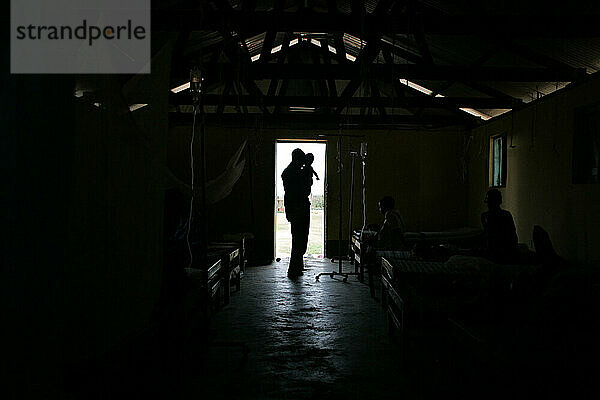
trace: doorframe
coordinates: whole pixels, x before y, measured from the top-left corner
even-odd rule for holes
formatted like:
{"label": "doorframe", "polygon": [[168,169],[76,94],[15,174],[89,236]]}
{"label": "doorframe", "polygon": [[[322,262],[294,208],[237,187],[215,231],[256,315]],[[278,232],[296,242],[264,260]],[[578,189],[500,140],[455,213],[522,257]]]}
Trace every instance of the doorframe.
{"label": "doorframe", "polygon": [[324,213],[323,228],[323,258],[325,258],[327,253],[327,207],[328,187],[327,172],[328,168],[327,156],[329,143],[327,139],[303,138],[276,138],[273,143],[274,149],[274,158],[273,167],[275,179],[274,202],[273,209],[274,213],[273,246],[273,252],[275,259],[277,256],[277,185],[278,178],[277,163],[277,143],[297,143],[301,144],[312,143],[321,143],[325,145],[325,168],[324,177],[322,177],[324,187],[323,198],[323,209]]}

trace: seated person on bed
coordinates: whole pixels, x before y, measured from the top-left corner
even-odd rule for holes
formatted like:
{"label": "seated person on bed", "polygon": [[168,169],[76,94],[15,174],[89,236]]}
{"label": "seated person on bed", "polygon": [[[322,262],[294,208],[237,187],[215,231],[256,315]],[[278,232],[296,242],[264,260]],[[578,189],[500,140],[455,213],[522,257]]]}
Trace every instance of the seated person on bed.
{"label": "seated person on bed", "polygon": [[394,208],[395,202],[393,198],[389,196],[385,196],[378,203],[380,212],[384,215],[384,221],[377,233],[375,247],[383,249],[399,249],[403,243],[403,235],[405,231],[405,227],[404,222],[400,214]]}
{"label": "seated person on bed", "polygon": [[487,203],[488,211],[481,214],[481,220],[483,227],[485,239],[485,249],[484,256],[489,259],[496,262],[506,264],[518,262],[518,240],[515,226],[513,218],[510,212],[501,208],[502,196],[499,190],[492,188],[487,193],[484,202]]}

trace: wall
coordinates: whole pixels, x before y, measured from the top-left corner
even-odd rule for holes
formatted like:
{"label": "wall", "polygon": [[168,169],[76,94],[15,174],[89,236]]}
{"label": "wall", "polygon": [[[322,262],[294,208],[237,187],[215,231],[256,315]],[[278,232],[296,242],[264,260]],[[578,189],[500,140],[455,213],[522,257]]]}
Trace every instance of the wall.
{"label": "wall", "polygon": [[[386,194],[395,198],[409,230],[438,230],[463,226],[466,219],[466,185],[461,182],[463,145],[464,135],[460,129],[452,129],[430,131],[376,130],[362,132],[346,130],[341,133],[354,136],[342,139],[342,160],[345,167],[343,177],[343,222],[342,226],[343,242],[348,238],[347,220],[350,184],[350,151],[358,151],[363,134],[369,143],[369,158],[367,170],[367,223],[380,223],[382,218],[377,209],[377,201]],[[209,179],[220,173],[235,150],[243,140],[248,139],[254,182],[253,198],[255,223],[252,227],[250,207],[250,174],[247,168],[230,197],[209,208],[209,226],[215,238],[224,233],[243,232],[257,232],[257,249],[265,263],[273,259],[274,226],[275,140],[286,138],[315,138],[317,134],[334,135],[339,131],[308,129],[304,130],[257,128],[229,128],[207,125],[207,158]],[[328,254],[336,254],[339,228],[339,186],[337,174],[337,138],[329,136],[327,154],[327,186],[326,191],[327,211],[327,238]],[[169,133],[169,165],[176,176],[187,182],[190,177],[189,165],[190,117],[182,123],[173,123]],[[362,225],[362,214],[360,182],[361,169],[358,162],[356,168],[355,204],[353,217],[355,229]]]}
{"label": "wall", "polygon": [[462,180],[463,132],[456,128],[434,131],[386,131],[369,133],[369,158],[370,162],[368,174],[369,201],[368,220],[380,220],[376,204],[378,199],[387,194],[391,195],[396,199],[397,207],[404,217],[408,231],[424,231],[449,229],[464,226],[466,214],[466,185]]}
{"label": "wall", "polygon": [[[5,116],[8,120],[2,133],[3,167],[8,166],[6,185],[2,188],[2,265],[8,273],[3,279],[3,298],[7,300],[5,330],[9,337],[10,382],[16,398],[53,398],[61,389],[66,368],[93,360],[126,343],[132,344],[148,326],[161,289],[163,268],[163,199],[162,170],[166,171],[167,108],[171,59],[170,45],[158,34],[153,36],[153,74],[133,78],[125,76],[87,76],[83,78],[106,109],[102,111],[91,104],[96,100],[76,99],[73,94],[78,81],[76,76],[11,76],[6,86],[12,94]],[[150,106],[131,115],[128,109],[129,99],[139,95]]]}
{"label": "wall", "polygon": [[600,237],[600,185],[588,185],[572,184],[572,149],[574,129],[573,110],[600,100],[600,80],[596,77],[585,83],[543,98],[521,110],[507,115],[472,131],[473,139],[469,154],[469,223],[478,224],[480,214],[484,209],[483,198],[489,184],[489,137],[498,134],[507,134],[509,145],[507,157],[507,188],[502,189],[504,201],[503,207],[511,211],[514,217],[520,242],[531,245],[533,224],[540,225],[548,231],[557,251],[564,257],[571,260],[589,261],[600,259],[600,248],[597,244]]}
{"label": "wall", "polygon": [[66,221],[68,214],[68,180],[71,173],[71,140],[74,134],[72,126],[61,126],[61,120],[69,118],[73,111],[68,102],[70,94],[66,89],[74,81],[69,77],[42,78],[38,76],[22,77],[10,76],[7,72],[1,76],[9,82],[4,86],[12,95],[3,114],[4,121],[0,145],[3,182],[0,197],[2,207],[0,264],[3,276],[0,281],[2,296],[3,324],[6,343],[3,354],[9,368],[5,369],[4,380],[7,384],[8,398],[38,398],[56,390],[60,379],[61,341],[63,313],[62,309],[64,288],[62,280],[66,252],[65,239],[67,234]]}

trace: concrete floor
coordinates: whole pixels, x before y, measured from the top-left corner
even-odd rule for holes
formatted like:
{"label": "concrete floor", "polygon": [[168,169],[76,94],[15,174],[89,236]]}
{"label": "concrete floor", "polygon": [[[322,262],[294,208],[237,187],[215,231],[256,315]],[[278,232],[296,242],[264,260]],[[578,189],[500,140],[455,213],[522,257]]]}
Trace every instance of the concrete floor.
{"label": "concrete floor", "polygon": [[[245,359],[240,348],[211,346],[207,352],[204,347],[196,370],[188,371],[186,399],[202,393],[202,398],[225,399],[427,399],[434,398],[455,399],[562,398],[570,391],[553,393],[548,381],[550,373],[532,371],[509,364],[498,366],[476,361],[451,339],[444,329],[415,330],[420,339],[406,341],[404,358],[399,343],[387,331],[386,315],[380,303],[369,296],[369,287],[351,276],[347,283],[323,275],[318,283],[314,277],[321,272],[330,272],[338,266],[327,260],[311,259],[303,277],[291,281],[286,275],[287,265],[285,260],[261,267],[249,268],[242,282],[242,291],[233,295],[231,304],[214,315],[211,322],[212,336],[220,340],[244,342],[250,351]],[[354,267],[346,263],[344,270],[351,271]]]}
{"label": "concrete floor", "polygon": [[[442,394],[448,396],[439,374],[431,374],[436,369],[445,375],[447,370],[439,368],[427,348],[414,351],[410,362],[401,363],[401,346],[387,333],[386,315],[379,302],[370,297],[368,286],[352,276],[345,282],[324,275],[318,283],[314,278],[318,273],[335,271],[339,266],[325,259],[308,259],[305,275],[294,280],[287,278],[287,260],[265,266],[248,268],[242,280],[241,291],[233,294],[230,304],[212,315],[207,327],[202,318],[192,317],[183,318],[181,305],[173,305],[160,312],[155,327],[97,359],[69,366],[66,370],[61,399],[146,399],[150,398],[197,399],[425,399]],[[241,347],[230,344],[244,344],[248,350],[246,357]],[[343,270],[350,271],[355,268],[346,263]]]}
{"label": "concrete floor", "polygon": [[[327,260],[309,259],[305,275],[292,281],[286,276],[287,264],[284,260],[267,266],[248,268],[242,282],[242,290],[232,296],[231,303],[214,314],[208,323],[200,316],[184,312],[186,308],[173,295],[173,303],[158,309],[155,321],[146,331],[95,359],[65,366],[60,399],[145,399],[153,398],[188,399],[423,399],[596,398],[588,393],[597,393],[588,377],[597,376],[587,372],[588,364],[573,355],[567,363],[562,361],[562,352],[555,355],[557,362],[520,364],[529,358],[528,348],[515,362],[508,361],[498,364],[502,357],[487,357],[483,354],[471,354],[474,347],[462,344],[441,325],[425,328],[416,325],[406,337],[403,357],[399,344],[387,334],[386,316],[380,304],[369,296],[369,287],[351,276],[347,283],[325,276],[317,283],[314,277],[321,272],[330,272],[338,266]],[[246,357],[240,346],[231,346],[231,342],[244,343],[249,351]],[[584,395],[578,396],[568,395],[575,387]],[[345,271],[353,270],[353,266],[345,265]],[[579,365],[579,369],[570,370],[573,365]],[[50,394],[38,398],[53,398]],[[408,313],[407,326],[411,319]]]}
{"label": "concrete floor", "polygon": [[[400,368],[400,348],[387,334],[384,313],[379,303],[370,298],[368,286],[357,281],[356,277],[350,277],[347,283],[324,276],[318,283],[314,277],[321,272],[329,272],[338,266],[327,260],[309,260],[304,276],[294,280],[286,277],[287,263],[283,260],[268,266],[249,268],[242,282],[242,291],[232,296],[232,303],[214,315],[210,326],[219,340],[244,342],[250,350],[245,360],[239,348],[213,346],[203,360],[199,382],[190,388],[190,394],[208,390],[222,398],[271,399],[311,399],[315,398],[342,399],[361,399],[406,398],[407,385]],[[353,269],[351,265],[346,265],[345,270]]]}

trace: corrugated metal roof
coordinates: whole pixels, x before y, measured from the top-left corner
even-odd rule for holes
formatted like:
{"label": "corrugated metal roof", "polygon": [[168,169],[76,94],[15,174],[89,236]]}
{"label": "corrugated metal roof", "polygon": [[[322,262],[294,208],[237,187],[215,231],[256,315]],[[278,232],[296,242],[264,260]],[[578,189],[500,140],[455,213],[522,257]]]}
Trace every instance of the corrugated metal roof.
{"label": "corrugated metal roof", "polygon": [[343,1],[341,2],[336,2],[337,7],[338,11],[342,13],[347,15],[351,14],[352,11],[351,6],[351,2],[349,1]]}
{"label": "corrugated metal roof", "polygon": [[281,45],[286,37],[287,34],[282,32],[278,32],[276,35],[274,42],[274,47]]}
{"label": "corrugated metal roof", "polygon": [[480,65],[484,66],[499,67],[513,67],[536,68],[545,67],[538,63],[515,53],[504,49],[498,50],[484,62]]}
{"label": "corrugated metal roof", "polygon": [[194,31],[191,32],[185,49],[183,53],[184,55],[188,55],[194,53],[200,53],[210,51],[212,50],[211,47],[215,46],[222,42],[223,38],[219,32],[209,31]]}
{"label": "corrugated metal roof", "polygon": [[421,3],[431,9],[450,15],[455,15],[473,13],[473,11],[482,15],[508,15],[512,14],[521,15],[530,15],[534,18],[539,17],[540,13],[548,14],[561,15],[583,13],[592,13],[600,11],[600,3],[591,1],[576,1],[562,2],[558,6],[550,3],[544,0],[532,0],[524,1],[520,0],[484,1],[475,2],[460,0],[420,0]]}
{"label": "corrugated metal roof", "polygon": [[[426,35],[425,39],[435,64],[442,65],[475,66],[473,65],[537,67],[541,65],[533,61],[534,57],[527,57],[528,50],[575,68],[585,68],[588,73],[600,72],[600,39],[525,38],[512,41],[523,49],[519,54],[495,39],[496,42],[477,36]],[[479,82],[506,95],[528,102],[551,93],[566,86],[569,82],[551,82],[539,83],[517,82]],[[224,37],[218,32],[205,31],[191,32],[189,41],[184,54],[201,63],[213,51],[218,49]],[[399,64],[413,63],[422,57],[414,35],[383,35],[382,40],[386,45],[400,50],[392,53],[393,62]],[[490,97],[480,91],[462,83],[433,81],[415,81],[418,85],[446,96],[467,97]],[[474,11],[463,1],[422,0],[421,4],[430,9],[451,15],[461,14]],[[367,43],[358,36],[343,33],[344,52],[356,58]],[[478,9],[495,12],[515,3],[515,14],[522,14],[520,10],[531,9],[531,5],[519,5],[524,1],[508,0],[503,2],[492,4],[477,4]],[[261,53],[266,34],[264,32],[243,41],[251,57],[255,57]],[[392,80],[402,78],[391,76],[379,85],[383,95],[396,96]],[[328,10],[328,2],[324,0],[314,0],[310,4],[314,11]],[[338,10],[345,14],[351,14],[351,0],[336,2]],[[289,12],[303,6],[304,2],[285,1],[285,10]],[[364,9],[370,14],[376,7],[380,0],[366,0]],[[270,1],[257,2],[256,10],[271,10],[274,3]],[[286,34],[278,31],[273,44],[274,48],[281,45],[286,38]],[[270,80],[256,81],[263,94],[267,92]],[[233,8],[240,10],[243,4],[243,0],[229,0]],[[480,110],[491,116],[498,115],[506,110]],[[348,81],[338,81],[336,87],[340,95]],[[381,51],[375,59],[374,63],[387,63]],[[331,48],[335,47],[333,38],[324,38]],[[368,93],[368,88],[356,90],[357,95]],[[410,88],[404,88],[410,93]]]}
{"label": "corrugated metal roof", "polygon": [[[352,14],[352,0],[346,0],[344,1],[336,1],[336,5],[339,11],[345,14]],[[363,2],[366,13],[372,13],[376,7],[380,0],[366,0]],[[322,0],[320,1],[316,1],[317,7],[313,6],[313,9],[320,8],[328,9],[327,1]]]}
{"label": "corrugated metal roof", "polygon": [[[427,35],[426,40],[435,63],[441,65],[479,65],[499,67],[541,67],[541,65],[525,57],[484,39],[470,36],[466,41],[464,36],[453,36]],[[517,45],[575,68],[585,68],[590,73],[600,70],[600,39],[524,39],[513,42]],[[570,82],[481,82],[481,84],[525,102],[529,102],[565,87]],[[435,91],[440,90],[445,96],[470,97],[487,97],[479,91],[462,84],[456,83],[449,87],[444,88],[439,86],[441,82],[427,82],[417,81],[420,85]],[[493,116],[505,110],[487,110]],[[410,46],[406,46],[410,50],[416,50]]]}
{"label": "corrugated metal roof", "polygon": [[365,8],[366,12],[370,14],[371,13],[375,10],[376,7],[379,2],[379,0],[366,0],[365,3]]}
{"label": "corrugated metal roof", "polygon": [[465,12],[465,1],[457,1],[435,0],[421,0],[420,2],[426,6],[430,8],[449,15],[454,15]]}
{"label": "corrugated metal roof", "polygon": [[535,49],[536,52],[555,59],[573,67],[580,68],[586,68],[588,73],[593,73],[600,70],[600,39],[589,39],[524,39],[518,42],[525,47],[531,49]]}
{"label": "corrugated metal roof", "polygon": [[359,55],[362,50],[367,44],[366,40],[362,40],[357,37],[347,33],[344,33],[343,38],[346,53],[350,54],[355,57]]}
{"label": "corrugated metal roof", "polygon": [[559,90],[566,86],[570,82],[549,82],[545,83],[535,82],[504,82],[500,83],[490,82],[481,82],[485,85],[499,90],[508,95],[522,100],[527,103]]}
{"label": "corrugated metal roof", "polygon": [[[434,35],[426,35],[425,39],[435,64],[446,65],[471,65],[478,61],[478,59],[490,51],[493,46],[491,43],[482,39],[469,37],[467,40],[464,36]],[[415,51],[418,52],[415,42],[411,42],[414,47]]]}
{"label": "corrugated metal roof", "polygon": [[420,53],[417,45],[413,35],[394,35],[390,36],[386,35],[383,35],[381,40],[384,43],[394,48],[402,50],[402,52],[405,52],[412,56],[403,57],[399,54],[392,52],[392,56],[395,63],[401,64],[414,63],[410,58],[416,57],[420,57]]}
{"label": "corrugated metal roof", "polygon": [[246,46],[250,55],[253,56],[261,53],[262,46],[266,35],[266,31],[257,35],[247,39],[245,41]]}
{"label": "corrugated metal roof", "polygon": [[[462,97],[486,98],[491,97],[460,82],[451,82],[449,86],[443,86],[438,83],[438,87],[435,88],[436,92],[440,92],[446,96],[451,97],[449,96]],[[426,85],[429,83],[425,83]]]}
{"label": "corrugated metal roof", "polygon": [[255,82],[257,86],[261,91],[262,93],[266,95],[268,93],[268,89],[271,82],[271,80],[257,80],[253,81]]}
{"label": "corrugated metal roof", "polygon": [[511,111],[511,109],[480,109],[477,111],[480,111],[485,114],[493,118],[501,115]]}

